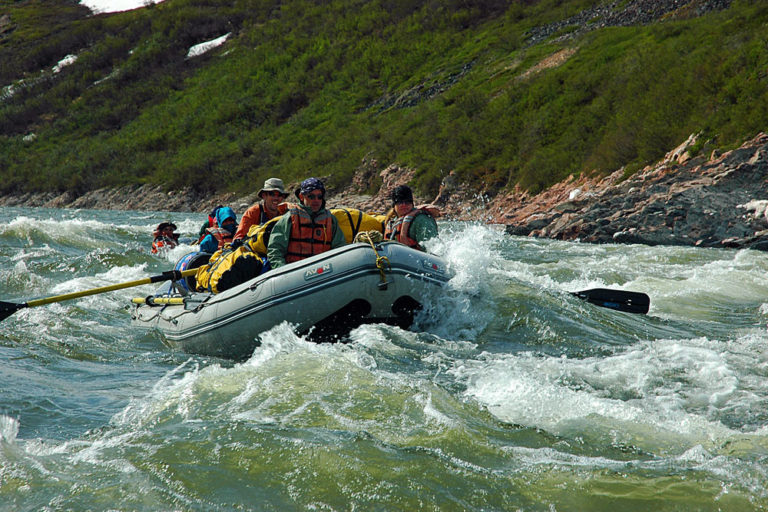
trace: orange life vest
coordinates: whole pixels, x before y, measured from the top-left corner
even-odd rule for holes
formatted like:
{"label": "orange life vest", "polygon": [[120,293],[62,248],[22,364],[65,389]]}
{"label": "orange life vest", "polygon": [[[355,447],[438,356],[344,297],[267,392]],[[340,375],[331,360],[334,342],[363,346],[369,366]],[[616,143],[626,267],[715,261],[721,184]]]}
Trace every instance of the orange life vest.
{"label": "orange life vest", "polygon": [[177,241],[171,238],[161,235],[155,237],[152,243],[151,253],[156,254],[162,250],[168,250],[173,248],[177,246]]}
{"label": "orange life vest", "polygon": [[410,237],[409,234],[410,226],[417,215],[424,214],[422,209],[415,208],[403,216],[390,220],[387,226],[384,236],[385,240],[394,240],[411,247],[423,250],[418,241]]}
{"label": "orange life vest", "polygon": [[333,215],[326,209],[321,210],[313,219],[302,207],[292,204],[289,210],[291,225],[291,230],[285,259],[287,263],[295,262],[314,255],[322,253],[330,249],[333,237]]}
{"label": "orange life vest", "polygon": [[225,229],[217,227],[207,229],[208,234],[212,235],[217,241],[219,249],[223,248],[225,244],[232,242],[234,234],[229,231]]}

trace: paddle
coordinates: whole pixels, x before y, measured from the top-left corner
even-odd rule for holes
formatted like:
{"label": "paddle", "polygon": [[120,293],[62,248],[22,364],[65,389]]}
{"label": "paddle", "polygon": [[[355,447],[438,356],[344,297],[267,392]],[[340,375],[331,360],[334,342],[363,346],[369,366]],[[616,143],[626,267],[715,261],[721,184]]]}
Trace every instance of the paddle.
{"label": "paddle", "polygon": [[632,313],[645,314],[649,311],[650,299],[648,295],[644,293],[628,291],[605,289],[607,288],[596,288],[575,292],[571,292],[571,294],[596,305],[620,311]]}
{"label": "paddle", "polygon": [[198,268],[181,271],[177,270],[166,271],[161,274],[138,280],[106,286],[92,289],[39,299],[32,300],[22,303],[16,303],[0,301],[0,322],[20,309],[40,306],[56,302],[59,302],[121,289],[171,280],[177,281],[185,277],[195,275]]}

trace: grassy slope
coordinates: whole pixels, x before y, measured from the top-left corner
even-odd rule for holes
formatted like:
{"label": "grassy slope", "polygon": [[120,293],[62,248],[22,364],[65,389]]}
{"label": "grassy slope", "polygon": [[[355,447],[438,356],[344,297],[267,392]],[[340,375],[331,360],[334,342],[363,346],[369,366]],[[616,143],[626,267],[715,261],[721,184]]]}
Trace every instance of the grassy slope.
{"label": "grassy slope", "polygon": [[[442,171],[456,168],[461,177],[490,192],[517,183],[536,192],[576,171],[610,172],[625,165],[630,171],[661,156],[693,132],[704,131],[710,146],[728,147],[768,127],[768,4],[736,0],[729,10],[687,20],[664,22],[645,27],[607,28],[561,42],[525,46],[526,29],[568,17],[600,1],[504,2],[500,1],[310,0],[175,0],[149,8],[107,16],[85,17],[75,4],[49,0],[0,1],[15,27],[0,37],[0,85],[26,79],[14,95],[0,103],[0,192],[83,189],[145,182],[210,189],[251,188],[273,174],[289,181],[311,175],[331,176],[335,184],[347,183],[364,156],[416,167],[418,187],[434,193]],[[227,44],[197,59],[184,59],[190,45],[232,32]],[[560,66],[525,75],[535,64],[565,47],[576,52]],[[43,73],[69,52],[79,54],[78,61],[57,74]],[[38,138],[24,142],[29,132]]]}

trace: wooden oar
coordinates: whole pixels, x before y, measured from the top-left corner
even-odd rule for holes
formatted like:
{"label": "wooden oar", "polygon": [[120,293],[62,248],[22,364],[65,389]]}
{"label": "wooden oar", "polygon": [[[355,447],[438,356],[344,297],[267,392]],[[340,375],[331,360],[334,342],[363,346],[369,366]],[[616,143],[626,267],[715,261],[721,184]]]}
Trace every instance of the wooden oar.
{"label": "wooden oar", "polygon": [[650,299],[648,295],[644,293],[602,288],[595,288],[571,293],[576,296],[598,306],[604,307],[620,311],[632,313],[645,314],[649,311]]}
{"label": "wooden oar", "polygon": [[22,303],[16,303],[0,301],[0,322],[20,309],[40,306],[52,303],[59,302],[121,289],[171,280],[177,281],[185,277],[195,275],[198,268],[181,271],[177,270],[166,271],[161,274],[138,280],[122,283],[71,293],[39,299],[32,300]]}

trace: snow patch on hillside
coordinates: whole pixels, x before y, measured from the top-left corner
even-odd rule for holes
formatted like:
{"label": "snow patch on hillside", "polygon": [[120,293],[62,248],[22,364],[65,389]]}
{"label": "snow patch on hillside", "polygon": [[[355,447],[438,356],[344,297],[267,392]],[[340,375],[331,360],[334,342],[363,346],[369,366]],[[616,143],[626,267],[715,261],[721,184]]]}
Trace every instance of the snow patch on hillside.
{"label": "snow patch on hillside", "polygon": [[151,4],[160,3],[162,0],[153,1],[155,0],[83,0],[79,3],[86,6],[95,14],[109,13],[125,11],[146,7]]}
{"label": "snow patch on hillside", "polygon": [[224,35],[212,40],[197,44],[189,48],[188,53],[186,57],[189,58],[195,57],[204,54],[212,49],[221,45],[227,40],[231,33],[228,33]]}

